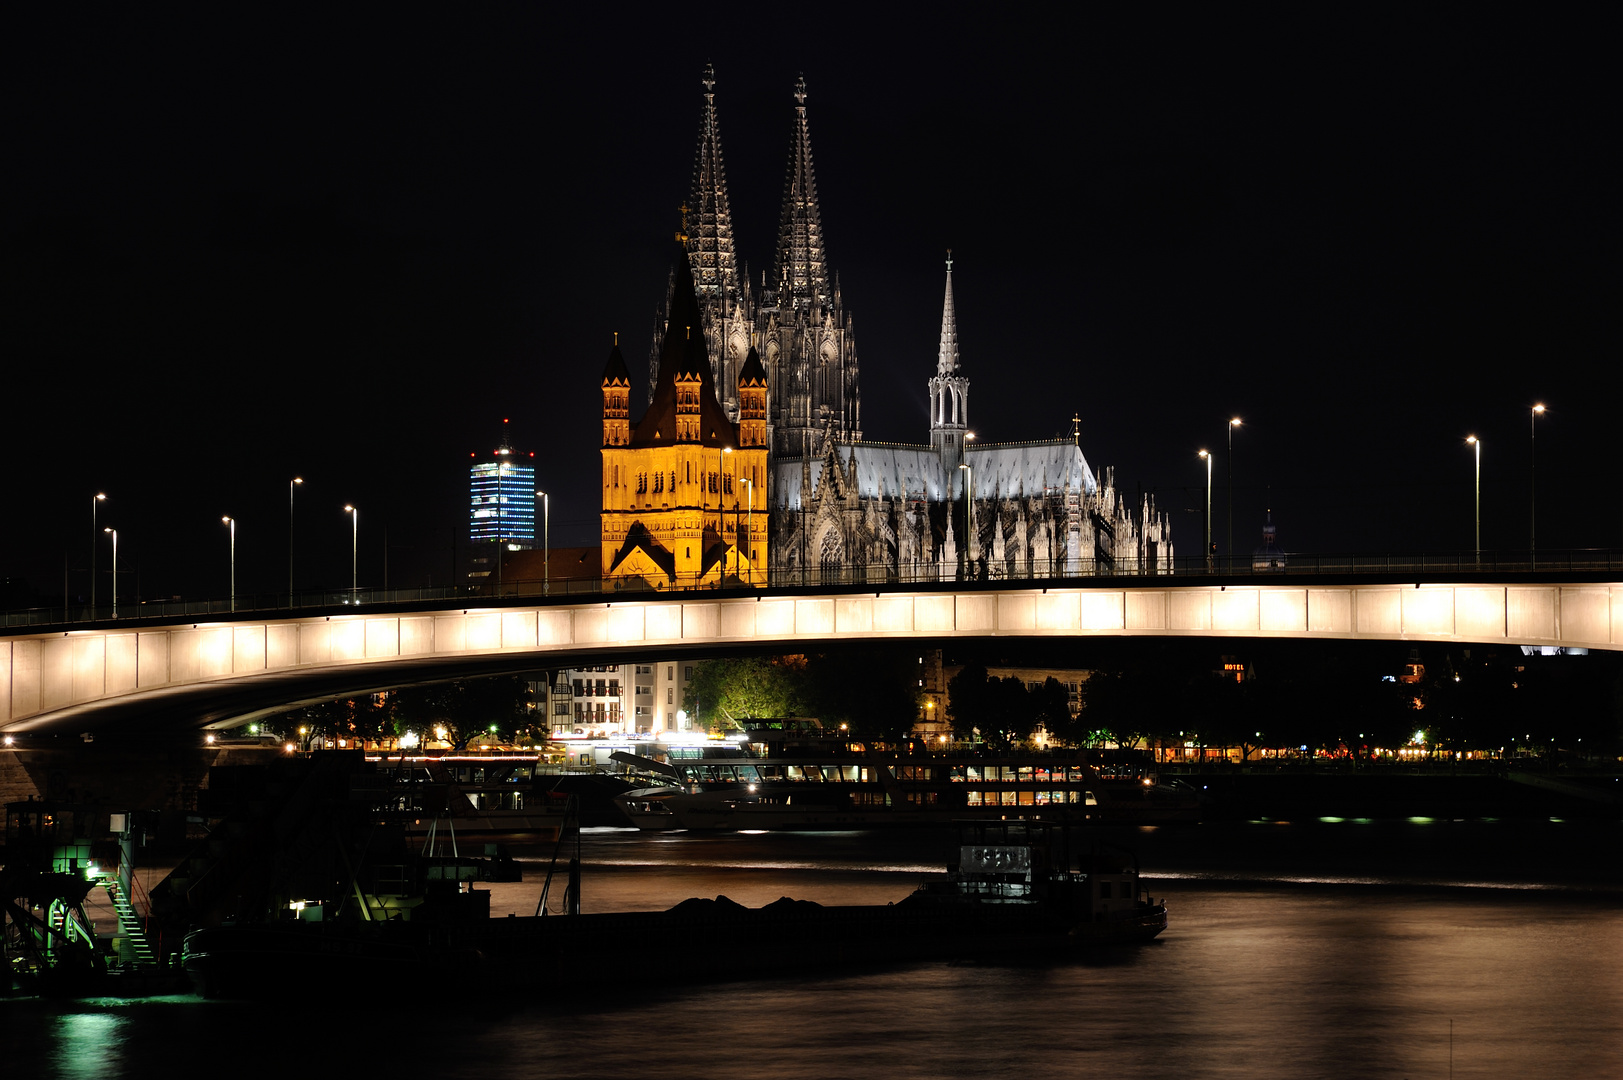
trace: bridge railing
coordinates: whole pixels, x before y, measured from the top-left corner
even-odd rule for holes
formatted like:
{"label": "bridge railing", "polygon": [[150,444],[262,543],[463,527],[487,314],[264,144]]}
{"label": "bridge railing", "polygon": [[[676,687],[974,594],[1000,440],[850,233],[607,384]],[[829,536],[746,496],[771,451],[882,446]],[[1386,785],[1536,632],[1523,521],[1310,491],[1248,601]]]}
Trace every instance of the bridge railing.
{"label": "bridge railing", "polygon": [[630,598],[676,592],[795,588],[933,586],[1005,588],[1025,582],[1156,580],[1164,583],[1388,575],[1466,579],[1508,574],[1559,577],[1577,574],[1623,574],[1623,549],[1569,549],[1536,552],[1514,551],[1418,553],[1290,553],[1265,559],[1246,556],[1179,557],[1170,568],[1132,559],[1004,562],[999,566],[978,558],[968,570],[943,576],[933,564],[923,563],[899,568],[848,564],[804,565],[750,576],[685,578],[655,590],[625,578],[526,579],[453,586],[316,590],[189,599],[176,597],[99,604],[93,609],[84,604],[18,609],[0,613],[0,625],[7,628],[46,627],[106,622],[134,623],[192,617],[211,620],[236,614],[277,613],[453,602],[483,603],[505,599],[566,599],[605,595]]}

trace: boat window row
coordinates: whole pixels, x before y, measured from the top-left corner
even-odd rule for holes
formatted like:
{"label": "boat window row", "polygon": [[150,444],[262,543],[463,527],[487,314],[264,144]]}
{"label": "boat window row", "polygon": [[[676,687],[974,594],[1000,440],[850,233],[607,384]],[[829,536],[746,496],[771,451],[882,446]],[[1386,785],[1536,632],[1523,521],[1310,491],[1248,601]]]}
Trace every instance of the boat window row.
{"label": "boat window row", "polygon": [[685,764],[680,767],[687,781],[705,783],[765,783],[785,781],[794,782],[840,782],[857,783],[872,782],[878,779],[878,771],[875,767],[854,765],[754,765]]}
{"label": "boat window row", "polygon": [[1090,781],[1094,775],[1087,765],[1042,764],[1038,765],[974,765],[954,766],[951,770],[951,780],[955,782],[980,782],[984,781],[1030,783],[1076,783]]}
{"label": "boat window row", "polygon": [[1074,790],[982,790],[972,789],[966,792],[968,806],[1037,806],[1059,804],[1085,804],[1085,792]]}

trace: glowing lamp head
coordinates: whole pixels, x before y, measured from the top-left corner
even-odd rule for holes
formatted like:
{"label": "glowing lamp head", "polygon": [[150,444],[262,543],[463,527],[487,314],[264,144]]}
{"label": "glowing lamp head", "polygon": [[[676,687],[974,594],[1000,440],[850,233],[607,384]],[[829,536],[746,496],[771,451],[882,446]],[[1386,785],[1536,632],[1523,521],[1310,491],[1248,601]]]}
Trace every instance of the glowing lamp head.
{"label": "glowing lamp head", "polygon": [[1465,440],[1467,444],[1472,445],[1478,444],[1478,440],[1476,436],[1470,434]]}
{"label": "glowing lamp head", "polygon": [[1541,403],[1533,405],[1532,412],[1535,414],[1542,414],[1547,408]]}

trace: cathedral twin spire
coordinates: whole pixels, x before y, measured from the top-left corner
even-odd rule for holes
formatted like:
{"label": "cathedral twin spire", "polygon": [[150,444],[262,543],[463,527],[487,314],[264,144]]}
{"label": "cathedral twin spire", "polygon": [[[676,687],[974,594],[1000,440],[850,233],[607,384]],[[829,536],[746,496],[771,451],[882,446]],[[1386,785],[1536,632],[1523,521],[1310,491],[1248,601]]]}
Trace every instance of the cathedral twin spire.
{"label": "cathedral twin spire", "polygon": [[807,122],[805,81],[803,74],[797,80],[794,96],[797,103],[780,227],[776,271],[779,293],[778,302],[781,307],[805,308],[814,303],[825,307],[831,304],[832,298],[829,286]]}
{"label": "cathedral twin spire", "polygon": [[[703,106],[690,197],[683,207],[681,238],[687,253],[718,399],[732,420],[741,418],[740,378],[751,350],[756,349],[767,380],[768,423],[775,449],[789,455],[814,454],[816,435],[831,424],[840,439],[860,442],[860,394],[857,361],[849,318],[841,308],[837,283],[831,288],[810,147],[804,76],[797,80],[788,173],[780,221],[774,281],[762,279],[757,297],[739,266],[719,134],[713,67],[706,65],[703,76]],[[677,287],[674,275],[664,309],[659,315],[650,356],[650,402],[658,379],[664,342]]]}
{"label": "cathedral twin spire", "polygon": [[742,302],[740,274],[734,241],[723,159],[714,101],[714,68],[707,64],[703,75],[704,101],[692,183],[691,202],[686,208],[686,237],[696,292],[702,301],[720,301],[735,305]]}

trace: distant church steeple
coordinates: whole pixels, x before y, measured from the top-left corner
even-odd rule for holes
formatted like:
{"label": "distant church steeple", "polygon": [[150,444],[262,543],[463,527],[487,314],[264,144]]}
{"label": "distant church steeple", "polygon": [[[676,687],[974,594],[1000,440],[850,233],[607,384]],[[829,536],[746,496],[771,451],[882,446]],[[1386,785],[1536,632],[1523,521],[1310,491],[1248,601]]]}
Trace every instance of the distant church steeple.
{"label": "distant church steeple", "polygon": [[952,257],[949,249],[946,264],[946,283],[938,358],[937,372],[929,381],[929,395],[931,412],[931,445],[942,454],[945,468],[954,469],[962,457],[965,435],[968,425],[967,416],[969,379],[963,375],[960,361],[952,281]]}

